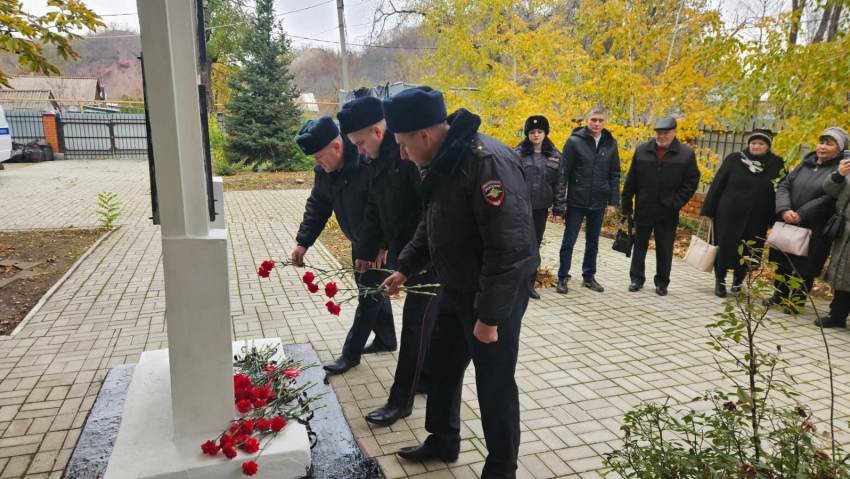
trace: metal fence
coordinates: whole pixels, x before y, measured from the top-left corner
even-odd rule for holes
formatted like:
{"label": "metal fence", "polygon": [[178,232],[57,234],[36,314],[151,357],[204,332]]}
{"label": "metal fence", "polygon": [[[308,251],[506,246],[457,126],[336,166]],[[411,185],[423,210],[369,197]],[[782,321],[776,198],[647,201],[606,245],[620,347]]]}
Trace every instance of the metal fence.
{"label": "metal fence", "polygon": [[22,111],[8,111],[6,116],[13,142],[25,144],[32,141],[44,142],[46,140],[42,115],[42,112]]}
{"label": "metal fence", "polygon": [[63,113],[58,116],[58,123],[63,149],[66,159],[104,158],[147,158],[147,139],[144,114],[121,114],[111,113],[103,114],[81,113]]}

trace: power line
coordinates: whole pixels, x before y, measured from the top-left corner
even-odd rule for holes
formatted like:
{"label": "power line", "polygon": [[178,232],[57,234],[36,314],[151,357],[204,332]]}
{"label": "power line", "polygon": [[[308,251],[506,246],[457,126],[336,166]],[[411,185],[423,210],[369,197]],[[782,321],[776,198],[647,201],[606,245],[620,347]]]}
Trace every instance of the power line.
{"label": "power line", "polygon": [[[310,6],[274,15],[275,18],[290,14],[299,12],[311,9],[330,3],[334,2],[336,0],[326,0],[324,2]],[[248,20],[246,21],[238,22],[230,24],[220,25],[215,26],[211,27],[206,27],[205,30],[214,30],[222,28],[252,23],[254,20]]]}
{"label": "power line", "polygon": [[[394,49],[417,50],[436,50],[436,47],[408,47],[396,46],[376,45],[372,45],[352,43],[347,43],[347,45],[351,45],[356,46],[374,48]],[[340,42],[336,41],[323,40],[307,37],[303,37],[292,35],[286,34],[287,37],[299,39],[304,40],[309,40],[318,42],[327,43],[337,44]]]}

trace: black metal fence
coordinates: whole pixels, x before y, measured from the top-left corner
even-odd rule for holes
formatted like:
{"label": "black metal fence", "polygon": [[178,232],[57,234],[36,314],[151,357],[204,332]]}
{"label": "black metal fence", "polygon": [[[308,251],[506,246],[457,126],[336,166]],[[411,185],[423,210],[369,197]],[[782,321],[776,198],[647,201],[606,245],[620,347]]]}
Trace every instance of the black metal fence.
{"label": "black metal fence", "polygon": [[147,138],[144,114],[118,114],[62,113],[57,118],[59,132],[65,159],[106,158],[147,158]]}
{"label": "black metal fence", "polygon": [[46,140],[42,112],[22,111],[11,111],[6,113],[6,118],[10,128],[11,137],[13,142],[25,144],[32,141],[43,142]]}

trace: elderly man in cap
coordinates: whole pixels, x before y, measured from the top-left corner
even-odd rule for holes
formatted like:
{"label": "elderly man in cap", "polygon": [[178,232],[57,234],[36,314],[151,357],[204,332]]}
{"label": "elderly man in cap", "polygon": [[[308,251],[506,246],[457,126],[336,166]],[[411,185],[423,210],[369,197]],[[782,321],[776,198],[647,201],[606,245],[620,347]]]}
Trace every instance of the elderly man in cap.
{"label": "elderly man in cap", "polygon": [[[352,261],[356,259],[358,249],[363,246],[361,238],[361,227],[368,198],[371,172],[368,158],[360,155],[355,145],[341,135],[339,130],[329,115],[316,120],[310,120],[303,126],[296,137],[296,142],[305,154],[313,157],[316,163],[314,185],[307,201],[305,214],[296,237],[297,246],[291,255],[293,262],[300,265],[308,248],[312,246],[325,227],[330,216],[335,213],[341,230],[352,245]],[[377,342],[387,349],[396,349],[396,339],[391,306],[388,297],[374,296],[359,296],[352,329],[353,333],[364,330],[375,332]],[[323,367],[330,373],[343,373],[359,364],[363,345],[358,348],[353,346],[350,332],[341,356]],[[368,271],[363,273],[354,272],[357,285],[376,286],[388,276],[381,271]]]}
{"label": "elderly man in cap", "polygon": [[[357,252],[356,267],[362,274],[370,267],[397,269],[399,252],[412,240],[421,217],[422,210],[420,194],[422,181],[417,165],[401,158],[399,148],[392,132],[388,131],[380,100],[374,97],[360,97],[347,102],[337,115],[342,133],[365,154],[371,157],[372,174],[370,196],[360,233],[361,246]],[[388,426],[411,414],[416,391],[425,389],[425,384],[419,387],[427,351],[437,314],[441,288],[434,287],[424,290],[430,294],[407,294],[404,301],[400,349],[394,381],[386,404],[363,416],[368,423]],[[362,348],[372,330],[354,325],[345,343],[349,350]],[[406,281],[408,286],[440,283],[431,267],[426,267],[427,271],[415,274]],[[377,339],[365,347],[364,353],[395,350],[380,343]],[[378,250],[382,237],[388,249]]]}
{"label": "elderly man in cap", "polygon": [[657,295],[665,296],[668,290],[674,245],[680,210],[689,202],[699,185],[700,173],[693,148],[681,143],[676,137],[678,125],[674,117],[663,117],[654,124],[655,139],[637,146],[625,182],[622,194],[622,213],[628,216],[634,215],[635,229],[635,240],[630,272],[631,281],[629,291],[638,292],[645,283],[645,262],[650,236],[654,233],[656,249],[656,274],[654,280]]}
{"label": "elderly man in cap", "polygon": [[529,301],[528,278],[540,262],[531,212],[531,203],[517,156],[510,147],[478,131],[481,119],[463,108],[448,117],[442,93],[426,86],[405,91],[382,102],[388,129],[394,132],[403,157],[418,165],[424,177],[422,186],[425,209],[424,216],[413,239],[400,254],[398,270],[385,281],[389,294],[394,294],[407,279],[431,263],[444,288],[431,345],[432,370],[436,373],[429,383],[425,427],[430,434],[421,445],[399,449],[401,458],[417,461],[436,459],[451,462],[457,460],[460,449],[460,407],[464,373],[470,361],[474,363],[477,395],[488,453],[481,478],[515,478],[520,440],[519,401],[515,373],[522,317]]}

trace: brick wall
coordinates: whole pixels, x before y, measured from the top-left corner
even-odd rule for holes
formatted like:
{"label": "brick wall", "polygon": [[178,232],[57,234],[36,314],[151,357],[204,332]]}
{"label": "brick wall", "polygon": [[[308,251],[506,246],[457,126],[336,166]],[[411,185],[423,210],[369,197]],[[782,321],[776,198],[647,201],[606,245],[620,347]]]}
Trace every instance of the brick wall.
{"label": "brick wall", "polygon": [[51,147],[54,153],[59,153],[59,140],[57,128],[57,123],[55,114],[51,112],[44,112],[42,116],[44,126],[45,140]]}
{"label": "brick wall", "polygon": [[691,199],[686,206],[682,208],[681,212],[685,215],[692,218],[699,218],[702,206],[705,196],[701,194],[698,194],[691,198]]}

